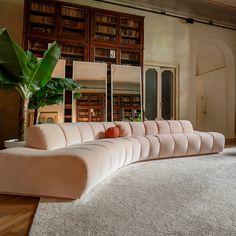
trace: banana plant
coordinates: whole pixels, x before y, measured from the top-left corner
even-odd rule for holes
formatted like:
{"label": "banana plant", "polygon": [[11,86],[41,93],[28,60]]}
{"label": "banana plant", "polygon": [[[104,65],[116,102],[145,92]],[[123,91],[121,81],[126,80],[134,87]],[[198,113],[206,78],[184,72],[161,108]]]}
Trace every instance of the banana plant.
{"label": "banana plant", "polygon": [[54,69],[60,56],[60,49],[59,45],[55,42],[51,44],[49,48],[44,54],[42,59],[36,58],[31,51],[26,51],[17,44],[10,36],[5,28],[0,29],[0,88],[15,88],[21,97],[21,101],[19,119],[19,139],[24,141],[24,135],[26,128],[26,120],[28,107],[30,99],[33,95],[35,93],[45,86],[51,80],[51,76]]}
{"label": "banana plant", "polygon": [[[29,107],[30,109],[34,109],[34,124],[38,124],[39,114],[39,110],[41,107],[48,106],[56,104],[62,104],[63,102],[63,98],[64,90],[67,90],[72,91],[80,89],[80,87],[79,83],[71,79],[64,78],[66,79],[58,78],[52,78],[47,84],[47,85],[42,88],[33,95],[30,100]],[[80,93],[79,92],[75,93],[75,94],[74,98],[78,98],[80,97]]]}

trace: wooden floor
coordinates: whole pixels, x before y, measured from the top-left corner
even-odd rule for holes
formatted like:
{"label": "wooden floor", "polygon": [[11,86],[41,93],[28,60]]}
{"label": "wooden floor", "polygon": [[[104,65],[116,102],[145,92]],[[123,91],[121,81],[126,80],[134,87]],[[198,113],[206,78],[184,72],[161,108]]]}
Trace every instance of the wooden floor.
{"label": "wooden floor", "polygon": [[3,236],[27,236],[31,226],[32,222],[39,200],[39,198],[27,197],[14,196],[8,195],[0,195],[0,235]]}
{"label": "wooden floor", "polygon": [[[0,236],[24,236],[28,235],[32,222],[39,200],[39,198],[27,197],[14,196],[8,195],[1,195],[0,193]],[[236,141],[231,141],[231,140],[227,142],[226,143],[226,147],[229,147],[236,146]]]}

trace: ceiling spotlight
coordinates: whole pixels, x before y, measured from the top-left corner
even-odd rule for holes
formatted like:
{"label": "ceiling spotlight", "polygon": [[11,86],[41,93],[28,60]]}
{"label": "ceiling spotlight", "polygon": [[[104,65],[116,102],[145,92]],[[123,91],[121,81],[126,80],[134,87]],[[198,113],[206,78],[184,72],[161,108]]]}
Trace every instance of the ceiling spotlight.
{"label": "ceiling spotlight", "polygon": [[194,19],[192,18],[186,18],[186,23],[193,24],[194,23]]}

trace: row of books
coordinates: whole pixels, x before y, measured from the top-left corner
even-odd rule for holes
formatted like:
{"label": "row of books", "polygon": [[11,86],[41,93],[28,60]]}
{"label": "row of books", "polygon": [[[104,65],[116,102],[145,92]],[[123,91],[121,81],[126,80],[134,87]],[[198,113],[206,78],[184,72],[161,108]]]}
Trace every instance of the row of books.
{"label": "row of books", "polygon": [[108,16],[100,15],[96,15],[96,21],[108,23],[116,23],[116,17]]}
{"label": "row of books", "polygon": [[122,36],[128,36],[135,37],[139,37],[139,31],[127,29],[122,29]]}
{"label": "row of books", "polygon": [[121,42],[127,44],[139,44],[139,40],[137,39],[123,38],[122,36]]}
{"label": "row of books", "polygon": [[138,28],[140,27],[139,21],[131,20],[124,18],[122,18],[121,23],[121,25],[126,26]]}
{"label": "row of books", "polygon": [[85,15],[84,11],[79,10],[79,9],[72,8],[62,7],[62,16],[67,16],[71,17],[84,18],[85,16]]}
{"label": "row of books", "polygon": [[108,57],[109,59],[110,55],[110,49],[106,49],[96,48],[95,51],[95,57]]}
{"label": "row of books", "polygon": [[37,42],[37,41],[35,42],[29,41],[29,49],[33,51],[35,50],[39,51],[43,51],[42,52],[47,50],[48,46],[48,44],[43,42]]}
{"label": "row of books", "polygon": [[62,45],[61,48],[61,54],[65,54],[78,55],[83,55],[84,53],[84,48],[82,47],[68,46]]}
{"label": "row of books", "polygon": [[116,36],[115,35],[113,36],[104,35],[96,34],[95,37],[95,39],[103,40],[107,41],[111,41],[115,42],[116,40]]}
{"label": "row of books", "polygon": [[96,25],[96,32],[99,33],[104,33],[111,34],[115,35],[116,33],[116,28],[114,27],[100,25]]}
{"label": "row of books", "polygon": [[52,5],[39,3],[33,2],[31,2],[31,10],[34,11],[38,11],[43,13],[47,13],[54,14],[55,12],[55,7]]}
{"label": "row of books", "polygon": [[84,22],[70,21],[72,20],[63,19],[62,22],[62,26],[69,27],[71,27],[81,29],[83,30],[84,28]]}
{"label": "row of books", "polygon": [[122,52],[121,57],[122,60],[133,60],[137,61],[139,58],[139,57],[138,53],[126,52]]}
{"label": "row of books", "polygon": [[47,24],[52,25],[55,23],[54,17],[49,16],[45,16],[31,15],[30,18],[30,22],[35,23]]}
{"label": "row of books", "polygon": [[31,26],[31,30],[43,33],[49,33],[47,34],[55,33],[55,29],[53,28],[48,28],[35,26]]}

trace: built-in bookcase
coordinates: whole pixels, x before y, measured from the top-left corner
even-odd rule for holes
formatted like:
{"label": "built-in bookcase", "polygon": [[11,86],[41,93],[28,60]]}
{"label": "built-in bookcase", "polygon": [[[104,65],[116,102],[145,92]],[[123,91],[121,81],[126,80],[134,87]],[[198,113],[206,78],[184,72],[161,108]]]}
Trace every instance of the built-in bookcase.
{"label": "built-in bookcase", "polygon": [[142,29],[141,31],[142,25],[142,21],[139,19],[134,19],[130,17],[121,17],[121,34],[120,38],[121,40],[121,44],[137,45],[141,45],[142,43]]}
{"label": "built-in bookcase", "polygon": [[91,40],[94,42],[108,43],[112,43],[117,44],[118,40],[118,16],[113,14],[110,14],[106,11],[103,12],[93,11],[92,14],[91,34]]}
{"label": "built-in bookcase", "polygon": [[[73,70],[73,61],[82,61],[103,62],[107,63],[107,73],[108,109],[107,113],[110,114],[111,100],[111,90],[110,86],[111,82],[111,64],[118,64],[138,66],[143,67],[143,44],[144,22],[144,17],[117,12],[94,8],[77,4],[54,0],[25,0],[24,19],[24,25],[23,40],[24,48],[32,51],[36,56],[41,57],[48,47],[48,44],[56,41],[61,47],[61,59],[66,60],[66,69],[65,73],[67,78],[72,78]],[[72,94],[66,91],[65,108],[65,121],[72,122]],[[108,121],[110,119],[108,114]]]}
{"label": "built-in bookcase", "polygon": [[32,1],[29,5],[30,12],[28,24],[28,31],[33,32],[38,32],[44,34],[55,34],[56,32],[57,21],[56,18],[56,8],[55,4],[47,3],[41,4],[43,3],[39,3],[36,1]]}
{"label": "built-in bookcase", "polygon": [[85,9],[76,7],[70,7],[62,5],[60,9],[61,11],[61,33],[63,36],[74,37],[78,37],[85,38],[86,36],[86,27],[87,29],[86,22],[86,15],[87,17],[86,11]]}
{"label": "built-in bookcase", "polygon": [[119,64],[125,65],[136,66],[140,66],[141,62],[142,64],[142,60],[143,54],[142,56],[142,51],[139,50],[135,50],[122,48],[121,51],[121,60],[120,58],[121,63]]}
{"label": "built-in bookcase", "polygon": [[117,48],[113,47],[106,46],[100,45],[93,45],[91,48],[91,61],[103,63],[107,63],[108,67],[112,64],[117,64],[118,60],[117,61],[117,56],[118,52]]}
{"label": "built-in bookcase", "polygon": [[138,117],[141,112],[141,104],[140,95],[138,95],[132,94],[134,95],[128,94],[114,94],[113,97],[113,121],[127,120],[131,120],[129,119],[132,118],[134,119]]}
{"label": "built-in bookcase", "polygon": [[106,112],[104,109],[105,105],[106,98],[106,94],[104,93],[96,93],[92,92],[94,93],[83,93],[80,99],[79,98],[76,102],[77,117],[77,121],[83,122],[81,121],[92,122],[100,122],[106,120],[105,116]]}

